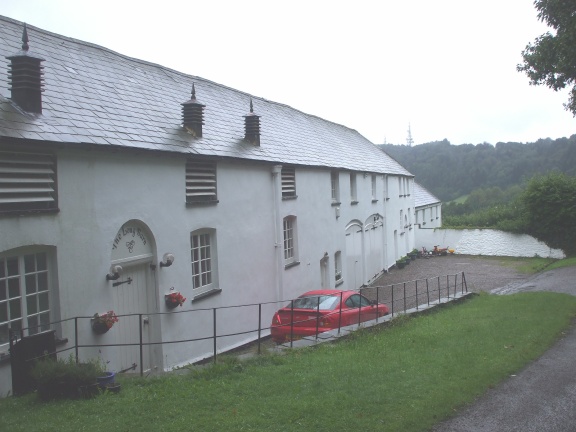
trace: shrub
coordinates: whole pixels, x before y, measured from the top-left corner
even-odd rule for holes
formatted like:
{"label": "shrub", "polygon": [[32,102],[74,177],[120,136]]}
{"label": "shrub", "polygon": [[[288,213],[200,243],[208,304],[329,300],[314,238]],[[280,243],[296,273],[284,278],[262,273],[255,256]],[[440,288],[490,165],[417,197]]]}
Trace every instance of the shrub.
{"label": "shrub", "polygon": [[65,398],[78,398],[81,394],[81,387],[96,384],[96,378],[105,372],[99,362],[92,361],[84,363],[77,363],[72,355],[67,360],[57,359],[59,360],[48,359],[37,361],[31,371],[31,375],[37,385],[38,393],[41,399],[46,400]]}

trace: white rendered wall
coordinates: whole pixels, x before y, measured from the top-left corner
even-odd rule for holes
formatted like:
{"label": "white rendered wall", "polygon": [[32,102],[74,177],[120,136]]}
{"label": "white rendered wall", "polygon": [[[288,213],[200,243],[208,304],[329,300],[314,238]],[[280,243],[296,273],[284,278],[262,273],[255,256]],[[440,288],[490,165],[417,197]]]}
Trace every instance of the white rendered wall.
{"label": "white rendered wall", "polygon": [[[321,284],[320,260],[328,253],[328,274],[331,279],[335,272],[334,254],[339,251],[346,253],[345,228],[356,221],[364,226],[378,216],[385,220],[385,245],[381,260],[383,269],[389,268],[397,258],[392,238],[394,230],[398,231],[398,253],[403,255],[414,247],[414,225],[404,228],[400,223],[399,213],[414,209],[413,197],[401,196],[396,178],[389,176],[387,201],[384,192],[384,177],[377,176],[377,200],[373,200],[370,174],[357,173],[357,204],[351,204],[348,172],[340,172],[340,204],[337,211],[331,200],[330,169],[296,169],[297,199],[280,201],[278,216],[274,208],[274,185],[271,165],[217,162],[218,205],[186,207],[184,194],[185,158],[139,153],[62,150],[58,152],[58,171],[59,213],[0,217],[0,254],[25,246],[46,245],[56,250],[51,303],[52,318],[91,317],[94,313],[109,310],[113,302],[113,286],[105,277],[109,270],[114,237],[124,223],[133,221],[148,229],[156,266],[164,253],[172,252],[176,258],[172,266],[153,270],[156,307],[148,313],[166,313],[157,320],[159,338],[164,341],[201,337],[212,334],[214,308],[268,302],[262,306],[262,327],[268,327],[273,313],[281,303]],[[192,302],[190,251],[190,232],[201,228],[216,228],[219,294]],[[277,220],[289,215],[297,216],[298,266],[278,270],[277,257],[283,253],[282,244],[276,243]],[[253,306],[217,310],[217,330],[219,334],[255,330],[258,323],[258,308]],[[161,368],[166,369],[210,354],[213,348],[211,340],[197,343],[167,344],[162,347]],[[101,337],[93,335],[87,319],[80,322],[79,337],[82,343],[115,343],[114,328]],[[176,312],[195,311],[191,313],[167,313],[162,296],[173,286],[189,300]],[[114,370],[114,348],[81,349],[81,358],[101,357]],[[255,337],[254,332],[218,340],[217,350],[224,350]],[[0,366],[0,394],[5,394],[11,387],[9,366],[3,362]],[[73,324],[61,325],[57,335],[73,340]],[[343,265],[343,289],[354,289]]]}
{"label": "white rendered wall", "polygon": [[425,246],[429,251],[436,245],[453,248],[457,254],[500,256],[532,257],[536,255],[541,257],[560,258],[565,258],[563,251],[551,248],[531,236],[523,234],[515,234],[489,229],[458,230],[446,229],[419,229],[416,233],[416,243],[418,248]]}

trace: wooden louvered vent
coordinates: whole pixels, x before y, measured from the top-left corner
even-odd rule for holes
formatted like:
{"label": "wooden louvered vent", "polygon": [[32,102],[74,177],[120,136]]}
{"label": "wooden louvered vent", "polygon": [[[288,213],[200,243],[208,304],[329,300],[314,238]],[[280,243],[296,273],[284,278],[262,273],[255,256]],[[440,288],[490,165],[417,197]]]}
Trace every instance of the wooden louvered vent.
{"label": "wooden louvered vent", "polygon": [[290,167],[283,167],[281,171],[282,191],[282,198],[296,198],[296,188],[295,173],[295,169]]}
{"label": "wooden louvered vent", "polygon": [[186,164],[186,203],[196,203],[217,202],[216,168],[216,162],[201,162],[188,160]]}
{"label": "wooden louvered vent", "polygon": [[0,152],[0,212],[36,211],[57,210],[56,163],[55,155],[47,154],[16,152]]}

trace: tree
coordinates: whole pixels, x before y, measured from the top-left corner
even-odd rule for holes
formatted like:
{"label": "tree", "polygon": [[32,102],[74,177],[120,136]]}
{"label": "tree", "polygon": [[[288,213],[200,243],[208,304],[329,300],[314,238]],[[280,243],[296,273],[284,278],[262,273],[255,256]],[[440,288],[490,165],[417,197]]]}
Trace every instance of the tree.
{"label": "tree", "polygon": [[555,172],[544,176],[535,176],[529,181],[521,199],[523,210],[522,214],[526,232],[544,242],[550,247],[562,249],[568,256],[576,256],[576,177],[572,177],[562,173]]}
{"label": "tree", "polygon": [[555,34],[548,32],[535,39],[534,44],[529,43],[522,53],[524,64],[517,64],[517,71],[526,73],[530,80],[530,85],[545,85],[556,91],[572,86],[568,103],[563,106],[576,117],[576,2],[563,0],[535,0],[534,4],[538,12],[538,19],[544,22],[553,29]]}

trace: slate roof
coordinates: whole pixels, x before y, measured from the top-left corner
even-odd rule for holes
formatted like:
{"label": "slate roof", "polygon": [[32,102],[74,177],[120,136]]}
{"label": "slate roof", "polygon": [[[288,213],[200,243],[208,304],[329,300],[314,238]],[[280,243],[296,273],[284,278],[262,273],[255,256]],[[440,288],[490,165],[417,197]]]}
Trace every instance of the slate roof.
{"label": "slate roof", "polygon": [[425,206],[430,205],[441,203],[441,201],[422,186],[416,182],[414,182],[413,193],[414,191],[415,206],[416,208]]}
{"label": "slate roof", "polygon": [[[44,58],[43,114],[39,115],[25,113],[9,100],[8,57],[20,51],[23,23],[0,15],[0,137],[37,140],[80,145],[116,146],[120,147],[245,159],[287,164],[327,167],[390,174],[411,175],[408,171],[356,131],[284,105],[247,94],[196,76],[189,75],[158,65],[125,56],[102,47],[56,34],[28,25],[29,53]],[[195,138],[181,126],[181,103],[189,100],[193,82],[198,102],[205,104],[203,138]],[[261,116],[261,144],[258,148],[244,141],[244,117],[249,111],[250,97],[254,102],[254,113]]]}

